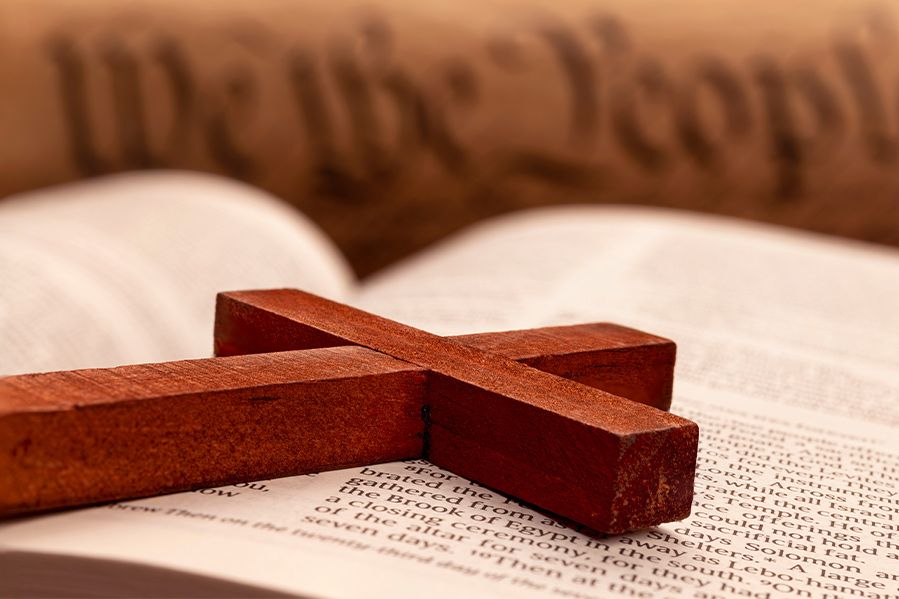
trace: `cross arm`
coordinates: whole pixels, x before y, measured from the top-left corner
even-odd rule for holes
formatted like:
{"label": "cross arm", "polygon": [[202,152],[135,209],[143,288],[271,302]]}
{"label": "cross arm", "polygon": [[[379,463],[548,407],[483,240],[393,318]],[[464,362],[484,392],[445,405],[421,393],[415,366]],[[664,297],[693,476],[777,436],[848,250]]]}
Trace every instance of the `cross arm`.
{"label": "cross arm", "polygon": [[4,377],[0,382],[0,516],[278,477],[422,456],[422,424],[421,416],[426,374],[422,368],[358,346],[313,350]]}

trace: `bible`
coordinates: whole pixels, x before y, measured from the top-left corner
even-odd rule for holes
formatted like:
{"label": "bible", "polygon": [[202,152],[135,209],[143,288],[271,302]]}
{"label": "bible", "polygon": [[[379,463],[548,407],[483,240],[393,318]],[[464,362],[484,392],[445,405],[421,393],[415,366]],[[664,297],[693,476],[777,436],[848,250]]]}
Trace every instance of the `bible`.
{"label": "bible", "polygon": [[295,595],[317,597],[521,596],[526,597],[864,597],[869,599],[899,596],[899,394],[896,299],[899,295],[899,254],[894,250],[768,226],[660,209],[570,206],[527,211],[479,223],[360,282],[339,252],[313,224],[255,189],[201,175],[148,173],[122,176],[11,198],[0,206],[0,274],[8,284],[0,298],[1,374],[205,357],[211,355],[212,298],[218,289],[297,287],[445,336],[610,320],[675,339],[679,353],[673,404],[677,413],[699,423],[701,432],[693,512],[681,521],[622,535],[599,535],[417,459],[303,476],[263,480],[0,522],[0,593],[5,595],[154,596]]}

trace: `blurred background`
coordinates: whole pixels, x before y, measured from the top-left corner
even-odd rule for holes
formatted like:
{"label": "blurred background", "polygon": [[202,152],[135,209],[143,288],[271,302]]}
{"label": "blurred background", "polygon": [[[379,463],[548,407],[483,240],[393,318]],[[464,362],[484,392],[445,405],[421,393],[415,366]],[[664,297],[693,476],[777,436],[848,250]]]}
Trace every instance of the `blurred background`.
{"label": "blurred background", "polygon": [[748,3],[737,0],[540,1],[534,0],[431,1],[135,0],[7,0],[0,5],[0,140],[0,196],[122,171],[165,168],[214,172],[264,189],[307,215],[337,243],[358,275],[367,275],[475,220],[513,210],[556,203],[615,203],[659,205],[742,217],[899,246],[899,14],[892,3],[841,1]]}

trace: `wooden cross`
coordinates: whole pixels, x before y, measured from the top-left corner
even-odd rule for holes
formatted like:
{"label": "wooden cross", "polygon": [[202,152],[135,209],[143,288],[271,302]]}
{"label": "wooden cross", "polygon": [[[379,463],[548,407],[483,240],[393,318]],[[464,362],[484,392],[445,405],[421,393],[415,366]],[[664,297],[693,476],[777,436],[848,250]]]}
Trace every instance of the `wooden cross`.
{"label": "wooden cross", "polygon": [[216,358],[0,378],[0,516],[412,458],[420,458],[601,532],[617,533],[684,518],[690,512],[698,437],[697,425],[669,413],[675,346],[668,340],[614,325],[596,324],[444,338],[294,289],[221,293],[217,299],[215,337]]}

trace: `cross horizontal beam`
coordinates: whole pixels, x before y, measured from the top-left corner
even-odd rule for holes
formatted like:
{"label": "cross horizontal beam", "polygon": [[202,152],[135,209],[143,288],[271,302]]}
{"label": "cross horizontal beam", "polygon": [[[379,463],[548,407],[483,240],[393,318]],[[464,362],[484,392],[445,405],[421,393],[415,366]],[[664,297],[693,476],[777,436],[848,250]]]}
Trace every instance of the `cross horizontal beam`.
{"label": "cross horizontal beam", "polygon": [[[0,516],[254,480],[423,456],[425,427],[421,414],[428,401],[428,370],[360,346],[343,346],[318,349],[0,378],[0,497]],[[637,400],[668,407],[675,347],[670,341],[614,325],[581,325],[464,336],[456,340],[591,385],[613,387]],[[283,350],[261,335],[255,340]],[[243,329],[245,343],[252,340],[249,329]],[[225,352],[223,339],[218,339],[219,350]]]}

